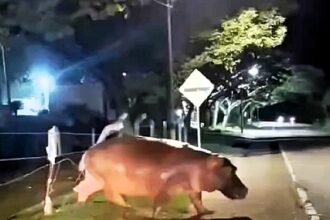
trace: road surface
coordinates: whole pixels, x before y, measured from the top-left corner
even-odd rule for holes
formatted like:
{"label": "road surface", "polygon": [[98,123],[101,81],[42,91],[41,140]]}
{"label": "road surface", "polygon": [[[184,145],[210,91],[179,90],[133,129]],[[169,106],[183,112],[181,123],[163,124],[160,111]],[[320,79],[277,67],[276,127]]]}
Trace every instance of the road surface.
{"label": "road surface", "polygon": [[307,189],[308,196],[317,212],[321,215],[321,219],[327,220],[330,219],[330,147],[328,146],[319,147],[313,146],[313,148],[307,147],[303,144],[297,145],[291,145],[293,144],[283,146],[283,150],[284,149],[295,174],[298,182],[301,187]]}
{"label": "road surface", "polygon": [[242,220],[246,219],[261,220],[302,220],[307,219],[302,209],[298,205],[296,197],[295,190],[292,186],[291,180],[282,158],[281,154],[267,154],[265,155],[242,157],[231,157],[231,159],[238,168],[238,173],[244,183],[246,183],[249,188],[249,195],[245,200],[237,201],[231,201],[220,195],[219,193],[205,194],[205,204],[208,208],[216,210],[216,213],[208,219],[233,219]]}

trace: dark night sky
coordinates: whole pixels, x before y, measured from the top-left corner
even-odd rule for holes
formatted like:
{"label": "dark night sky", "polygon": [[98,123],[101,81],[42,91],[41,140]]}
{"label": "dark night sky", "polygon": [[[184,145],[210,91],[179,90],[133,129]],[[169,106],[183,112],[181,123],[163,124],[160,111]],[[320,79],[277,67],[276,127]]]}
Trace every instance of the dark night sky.
{"label": "dark night sky", "polygon": [[288,49],[292,51],[294,56],[294,60],[299,63],[310,64],[314,66],[323,69],[326,73],[329,78],[329,62],[327,57],[327,53],[329,48],[329,15],[327,12],[328,8],[327,4],[327,0],[299,0],[300,5],[300,9],[297,14],[293,17],[289,19],[289,33],[288,38],[286,43],[288,47]]}

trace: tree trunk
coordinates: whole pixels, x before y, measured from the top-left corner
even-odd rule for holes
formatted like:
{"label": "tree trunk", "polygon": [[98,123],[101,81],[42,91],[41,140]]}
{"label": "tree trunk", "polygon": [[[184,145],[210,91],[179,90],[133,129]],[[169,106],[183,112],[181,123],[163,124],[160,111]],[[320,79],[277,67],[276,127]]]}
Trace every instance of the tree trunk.
{"label": "tree trunk", "polygon": [[194,109],[194,107],[192,104],[189,106],[189,110],[186,117],[185,118],[184,122],[186,127],[187,127],[188,131],[190,128],[191,116]]}
{"label": "tree trunk", "polygon": [[220,102],[218,101],[215,102],[215,107],[213,113],[212,122],[212,126],[213,128],[217,126],[218,119],[219,109]]}
{"label": "tree trunk", "polygon": [[224,115],[222,123],[222,127],[225,128],[227,127],[228,122],[230,114],[230,112],[228,112],[228,113]]}
{"label": "tree trunk", "polygon": [[[110,102],[112,98],[115,102],[116,106],[115,110],[116,114],[116,118],[117,118],[123,113],[128,111],[128,100],[126,96],[121,93],[119,93],[117,92],[124,89],[121,86],[120,88],[120,83],[116,81],[116,80],[113,76],[111,79],[107,77],[102,77],[101,79],[105,88],[106,93],[108,94],[107,97],[108,101]],[[113,94],[114,95],[109,95],[109,94]]]}
{"label": "tree trunk", "polygon": [[227,108],[224,113],[224,115],[222,123],[222,127],[225,128],[227,127],[231,114],[234,109],[239,106],[240,102],[240,100],[236,100],[238,101],[230,102],[229,101]]}
{"label": "tree trunk", "polygon": [[211,110],[207,108],[206,107],[205,116],[205,120],[204,118],[205,123],[205,127],[209,127],[211,124]]}

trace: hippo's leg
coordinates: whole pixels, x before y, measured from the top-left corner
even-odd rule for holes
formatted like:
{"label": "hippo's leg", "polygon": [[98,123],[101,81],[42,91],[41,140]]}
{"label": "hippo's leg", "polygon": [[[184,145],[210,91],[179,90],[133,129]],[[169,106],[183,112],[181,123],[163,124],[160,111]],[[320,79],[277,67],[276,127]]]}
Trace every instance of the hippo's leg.
{"label": "hippo's leg", "polygon": [[117,193],[113,190],[109,184],[107,184],[104,189],[104,193],[109,202],[111,202],[122,207],[126,208],[130,208],[132,207],[128,204],[126,202],[121,194]]}
{"label": "hippo's leg", "polygon": [[78,193],[78,202],[86,202],[91,195],[99,191],[103,188],[101,183],[91,176],[92,175],[87,174],[85,177],[85,179],[80,182],[75,188],[74,186],[74,191]]}
{"label": "hippo's leg", "polygon": [[189,193],[189,197],[193,205],[197,212],[197,215],[202,215],[213,214],[214,212],[207,209],[203,206],[201,196],[201,192],[191,192],[193,193]]}
{"label": "hippo's leg", "polygon": [[161,210],[162,206],[169,201],[170,197],[167,193],[160,193],[155,197],[154,201],[152,213],[152,218],[154,218],[158,215]]}

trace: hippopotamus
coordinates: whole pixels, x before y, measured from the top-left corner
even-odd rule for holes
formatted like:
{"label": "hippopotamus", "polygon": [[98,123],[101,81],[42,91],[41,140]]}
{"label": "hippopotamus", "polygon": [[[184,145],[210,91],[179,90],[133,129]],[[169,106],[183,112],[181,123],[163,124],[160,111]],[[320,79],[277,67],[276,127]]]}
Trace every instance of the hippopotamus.
{"label": "hippopotamus", "polygon": [[153,138],[147,138],[128,136],[122,136],[109,139],[94,146],[84,153],[79,165],[79,170],[85,174],[83,179],[73,190],[78,193],[78,202],[84,202],[96,192],[103,191],[107,200],[113,203],[126,208],[130,208],[130,205],[126,203],[125,196],[143,196],[152,198],[154,202],[152,216],[155,217],[165,203],[173,196],[180,194],[185,194],[189,196],[190,200],[198,215],[208,214],[213,212],[204,207],[201,198],[201,192],[205,191],[210,192],[219,191],[227,197],[231,199],[244,199],[248,193],[248,189],[239,178],[236,173],[237,169],[228,159],[217,154],[207,152],[192,148],[187,144],[181,147],[175,147]]}

